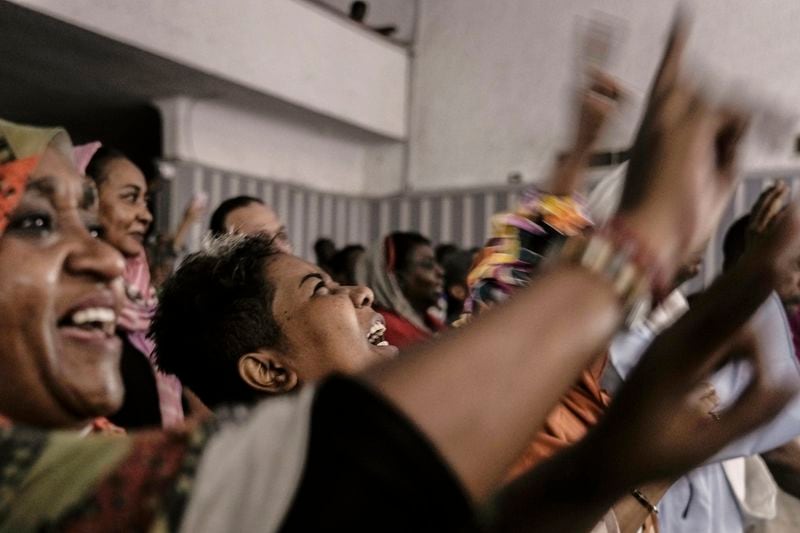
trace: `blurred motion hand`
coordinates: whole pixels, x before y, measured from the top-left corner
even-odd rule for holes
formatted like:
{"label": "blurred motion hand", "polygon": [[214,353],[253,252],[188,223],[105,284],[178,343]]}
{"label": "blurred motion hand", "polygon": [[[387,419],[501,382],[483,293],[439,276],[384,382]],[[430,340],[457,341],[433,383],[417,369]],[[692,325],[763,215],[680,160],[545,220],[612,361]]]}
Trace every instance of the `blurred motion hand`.
{"label": "blurred motion hand", "polygon": [[[702,311],[689,313],[673,327],[656,340],[615,399],[606,417],[598,427],[592,446],[608,452],[615,461],[610,476],[630,488],[651,480],[676,478],[700,464],[733,440],[744,435],[775,416],[797,390],[763,371],[763,359],[752,335],[746,330],[741,330],[732,338],[721,335],[721,330],[712,328],[713,342],[696,342],[706,331],[708,317]],[[735,359],[748,359],[753,369],[753,378],[745,391],[730,408],[721,411],[709,410],[717,401],[715,394],[708,390],[707,382],[717,367]],[[713,310],[724,315],[718,304]]]}
{"label": "blurred motion hand", "polygon": [[643,119],[632,150],[629,169],[619,211],[620,218],[646,242],[650,243],[662,262],[662,266],[668,275],[705,244],[715,228],[734,188],[736,156],[739,142],[746,128],[748,117],[743,110],[721,107],[707,100],[700,89],[680,75],[681,60],[687,39],[686,25],[679,20],[674,24],[664,56],[658,70]]}
{"label": "blurred motion hand", "polygon": [[591,69],[588,75],[588,85],[579,93],[579,112],[573,151],[578,154],[589,154],[608,120],[618,109],[620,104],[625,98],[625,93],[619,83],[609,75],[597,69]]}
{"label": "blurred motion hand", "polygon": [[[615,399],[607,416],[598,427],[593,446],[608,451],[609,457],[623,458],[614,475],[620,475],[634,485],[647,480],[672,478],[698,465],[729,442],[767,421],[780,410],[796,391],[782,376],[763,371],[763,361],[752,335],[744,326],[780,281],[780,270],[800,251],[800,207],[792,206],[777,213],[759,234],[743,258],[695,302],[690,311],[655,340]],[[732,406],[719,413],[719,419],[708,416],[709,397],[703,392],[714,371],[733,359],[747,359],[753,370],[752,382]],[[769,202],[763,201],[764,210]]]}

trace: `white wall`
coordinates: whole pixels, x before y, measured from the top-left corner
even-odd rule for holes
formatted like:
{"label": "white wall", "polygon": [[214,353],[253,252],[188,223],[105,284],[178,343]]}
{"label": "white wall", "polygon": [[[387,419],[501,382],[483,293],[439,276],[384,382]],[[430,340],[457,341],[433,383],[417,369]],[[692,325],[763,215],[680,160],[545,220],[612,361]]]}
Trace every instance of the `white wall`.
{"label": "white wall", "polygon": [[384,141],[377,141],[375,137],[304,111],[281,105],[266,113],[262,107],[257,110],[213,100],[197,100],[179,97],[157,101],[164,125],[164,157],[199,163],[207,166],[237,173],[300,185],[326,192],[375,195],[395,191],[399,182],[402,144]]}
{"label": "white wall", "polygon": [[244,86],[393,139],[403,139],[406,135],[406,99],[408,60],[405,50],[320,8],[299,0],[13,0],[18,4],[40,11],[73,24]]}
{"label": "white wall", "polygon": [[[421,0],[413,79],[409,181],[415,189],[431,189],[504,183],[509,172],[520,171],[528,182],[541,177],[557,149],[562,148],[569,124],[568,113],[575,52],[576,17],[599,9],[627,20],[627,40],[612,72],[624,79],[634,96],[630,107],[604,138],[604,148],[621,148],[628,145],[638,118],[642,97],[649,84],[677,0]],[[703,0],[695,3],[696,21],[689,50],[694,57],[709,63],[727,80],[735,77],[750,80],[794,111],[800,110],[800,31],[800,3],[795,0],[750,1],[746,0]],[[778,154],[770,155],[751,149],[748,167],[778,167],[800,163],[790,150],[791,138]]]}

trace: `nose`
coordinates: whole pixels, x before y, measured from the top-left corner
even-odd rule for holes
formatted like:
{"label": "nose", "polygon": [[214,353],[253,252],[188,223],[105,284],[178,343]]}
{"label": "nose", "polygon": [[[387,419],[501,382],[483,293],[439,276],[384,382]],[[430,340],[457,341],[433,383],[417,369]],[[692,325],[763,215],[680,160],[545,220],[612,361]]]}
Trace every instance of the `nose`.
{"label": "nose", "polygon": [[114,248],[100,239],[93,238],[89,233],[84,230],[84,234],[76,238],[75,246],[71,249],[66,261],[66,269],[75,275],[86,275],[104,281],[109,281],[122,276],[125,264],[122,255]]}
{"label": "nose", "polygon": [[442,266],[440,264],[436,263],[435,265],[434,272],[437,278],[442,279],[444,276],[444,270]]}
{"label": "nose", "polygon": [[141,207],[137,214],[137,218],[143,223],[149,226],[153,222],[153,217],[146,203],[142,203]]}
{"label": "nose", "polygon": [[356,308],[371,307],[374,300],[374,292],[369,288],[362,285],[349,287],[349,294],[352,301]]}

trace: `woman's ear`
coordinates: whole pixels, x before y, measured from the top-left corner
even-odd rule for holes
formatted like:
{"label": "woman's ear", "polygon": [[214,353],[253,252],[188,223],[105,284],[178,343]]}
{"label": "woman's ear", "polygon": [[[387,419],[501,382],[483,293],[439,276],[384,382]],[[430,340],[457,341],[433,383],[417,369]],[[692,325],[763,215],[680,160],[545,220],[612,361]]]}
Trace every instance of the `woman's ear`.
{"label": "woman's ear", "polygon": [[281,355],[272,350],[261,350],[254,352],[248,353],[240,357],[238,364],[239,374],[246,384],[255,390],[270,394],[281,394],[289,392],[298,386],[299,380],[296,372],[283,362]]}

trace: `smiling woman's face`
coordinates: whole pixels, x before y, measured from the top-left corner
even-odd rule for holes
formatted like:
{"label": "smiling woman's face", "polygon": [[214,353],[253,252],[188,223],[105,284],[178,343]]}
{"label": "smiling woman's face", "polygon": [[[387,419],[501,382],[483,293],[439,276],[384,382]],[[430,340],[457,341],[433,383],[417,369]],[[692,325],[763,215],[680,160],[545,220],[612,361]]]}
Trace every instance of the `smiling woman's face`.
{"label": "smiling woman's face", "polygon": [[136,256],[143,252],[144,239],[152,221],[152,216],[147,205],[148,188],[144,175],[135,165],[125,158],[114,158],[107,162],[103,169],[103,177],[99,184],[99,218],[104,231],[103,238],[128,258]]}
{"label": "smiling woman's face", "polygon": [[114,331],[123,296],[121,275],[124,265],[122,256],[109,245],[96,238],[96,212],[94,187],[75,171],[70,162],[57,150],[47,149],[29,180],[22,200],[10,215],[8,225],[0,240],[0,397],[0,412],[15,421],[43,427],[68,427],[116,410],[121,403],[123,392],[119,371],[120,343]]}
{"label": "smiling woman's face", "polygon": [[303,381],[312,381],[332,372],[354,373],[375,362],[396,355],[397,349],[383,341],[384,324],[381,316],[372,309],[373,294],[368,288],[361,286],[341,286],[332,281],[329,275],[316,266],[288,254],[279,254],[266,266],[268,279],[276,286],[272,307],[274,316],[282,331],[286,346],[284,350],[295,366],[295,370]]}

